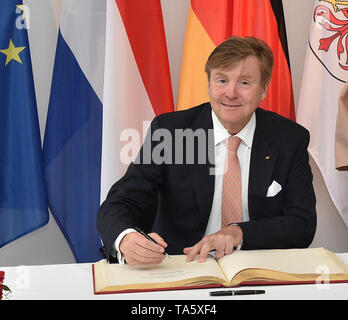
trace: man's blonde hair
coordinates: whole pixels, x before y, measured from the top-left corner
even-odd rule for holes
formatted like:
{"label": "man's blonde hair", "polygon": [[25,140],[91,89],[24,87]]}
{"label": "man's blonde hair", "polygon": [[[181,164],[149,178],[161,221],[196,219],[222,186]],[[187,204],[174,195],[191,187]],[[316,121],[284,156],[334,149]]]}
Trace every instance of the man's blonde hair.
{"label": "man's blonde hair", "polygon": [[246,37],[232,36],[215,48],[208,58],[205,67],[205,71],[210,81],[211,70],[218,68],[226,68],[232,66],[238,62],[250,56],[256,56],[258,60],[261,73],[261,83],[265,88],[269,83],[272,75],[273,63],[273,54],[271,48],[263,40],[248,36]]}

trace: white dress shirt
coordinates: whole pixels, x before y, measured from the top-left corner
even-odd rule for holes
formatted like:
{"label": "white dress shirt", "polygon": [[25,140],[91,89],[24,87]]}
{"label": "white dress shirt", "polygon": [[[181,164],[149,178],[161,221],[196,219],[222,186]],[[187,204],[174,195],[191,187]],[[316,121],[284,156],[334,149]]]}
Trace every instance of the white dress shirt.
{"label": "white dress shirt", "polygon": [[[205,235],[209,235],[218,231],[221,229],[222,191],[223,181],[223,174],[227,148],[226,142],[225,140],[231,136],[218,119],[213,110],[212,111],[212,115],[214,135],[215,157],[215,186],[212,206],[208,223]],[[242,221],[249,221],[248,200],[248,186],[251,148],[256,125],[256,118],[254,113],[246,126],[234,136],[238,136],[242,140],[237,151],[237,155],[240,163],[242,192]]]}
{"label": "white dress shirt", "polygon": [[[221,229],[222,188],[224,164],[226,155],[227,147],[225,139],[231,136],[218,119],[213,110],[212,111],[212,115],[214,135],[215,157],[215,177],[213,201],[209,219],[205,234],[205,235],[209,235],[218,231]],[[242,140],[237,151],[237,155],[240,163],[241,173],[242,195],[242,221],[249,221],[248,202],[248,191],[249,171],[251,150],[256,124],[255,112],[246,126],[238,133],[236,135]],[[117,238],[114,245],[119,263],[124,263],[124,259],[119,250],[119,245],[124,236],[136,230],[130,228],[123,231]],[[242,246],[239,244],[238,249]]]}

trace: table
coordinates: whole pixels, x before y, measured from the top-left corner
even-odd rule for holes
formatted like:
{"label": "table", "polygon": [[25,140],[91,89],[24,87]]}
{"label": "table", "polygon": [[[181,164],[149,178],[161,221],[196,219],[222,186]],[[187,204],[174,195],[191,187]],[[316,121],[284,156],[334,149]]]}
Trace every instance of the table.
{"label": "table", "polygon": [[[138,300],[150,300],[154,301],[175,300],[184,300],[199,301],[216,299],[216,297],[212,297],[208,294],[212,289],[183,290],[135,293],[113,294],[94,295],[93,289],[92,268],[92,263],[83,263],[79,264],[67,264],[28,266],[2,267],[0,269],[5,271],[5,279],[4,283],[10,287],[13,292],[4,299],[11,300],[125,300],[131,300],[135,303]],[[251,287],[249,289],[262,289],[266,290],[266,294],[228,297],[218,297],[219,300],[246,300],[331,300],[344,300],[348,299],[348,283],[343,283],[339,284],[328,284],[261,286]],[[341,253],[336,255],[348,265],[348,253]]]}

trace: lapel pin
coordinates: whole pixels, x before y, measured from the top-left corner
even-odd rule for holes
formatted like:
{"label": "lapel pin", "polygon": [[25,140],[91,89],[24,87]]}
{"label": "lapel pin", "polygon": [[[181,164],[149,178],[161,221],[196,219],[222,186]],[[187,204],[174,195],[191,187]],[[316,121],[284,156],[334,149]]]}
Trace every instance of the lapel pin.
{"label": "lapel pin", "polygon": [[266,156],[265,159],[268,160],[270,159],[270,156]]}

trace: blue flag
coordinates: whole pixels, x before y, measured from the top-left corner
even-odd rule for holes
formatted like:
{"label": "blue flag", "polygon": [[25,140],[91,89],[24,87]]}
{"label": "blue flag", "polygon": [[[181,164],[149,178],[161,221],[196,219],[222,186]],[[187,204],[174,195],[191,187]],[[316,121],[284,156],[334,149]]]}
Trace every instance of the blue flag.
{"label": "blue flag", "polygon": [[25,27],[25,7],[21,0],[0,0],[0,7],[0,247],[48,223],[48,214],[43,173],[43,161],[39,126],[35,94],[27,31]]}
{"label": "blue flag", "polygon": [[102,258],[101,243],[96,226],[97,214],[100,203],[100,184],[102,133],[102,104],[99,91],[102,86],[104,66],[105,1],[86,0],[62,1],[62,15],[59,32],[45,134],[44,145],[45,174],[49,207],[56,221],[68,242],[77,262],[94,262]]}

